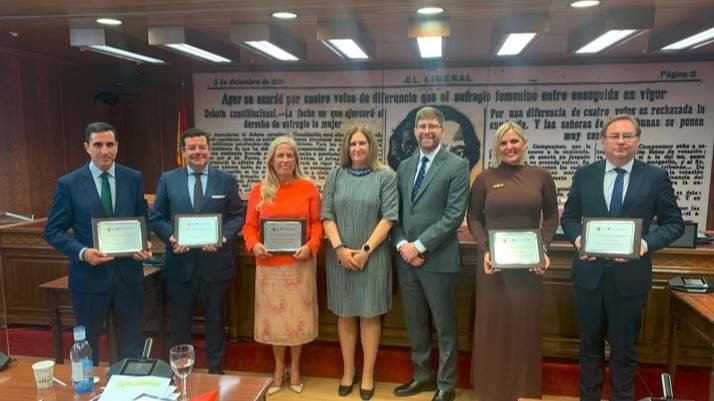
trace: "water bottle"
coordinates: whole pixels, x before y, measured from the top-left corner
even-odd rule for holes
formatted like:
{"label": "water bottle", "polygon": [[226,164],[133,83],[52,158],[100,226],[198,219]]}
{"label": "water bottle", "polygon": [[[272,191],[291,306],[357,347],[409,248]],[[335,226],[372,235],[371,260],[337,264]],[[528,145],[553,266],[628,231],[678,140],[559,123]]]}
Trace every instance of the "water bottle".
{"label": "water bottle", "polygon": [[93,367],[92,354],[91,347],[86,339],[85,326],[76,326],[74,329],[74,344],[71,350],[70,355],[73,387],[75,393],[88,393],[93,391],[93,375],[92,371]]}

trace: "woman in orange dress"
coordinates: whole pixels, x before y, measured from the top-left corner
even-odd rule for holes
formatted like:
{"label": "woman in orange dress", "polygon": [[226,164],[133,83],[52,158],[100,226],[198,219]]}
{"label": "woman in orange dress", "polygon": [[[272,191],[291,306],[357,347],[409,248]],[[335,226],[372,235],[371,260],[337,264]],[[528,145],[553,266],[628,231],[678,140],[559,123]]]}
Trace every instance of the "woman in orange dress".
{"label": "woman in orange dress", "polygon": [[[299,163],[298,148],[291,137],[282,136],[275,139],[269,147],[266,162],[266,173],[264,179],[253,188],[249,198],[245,225],[243,231],[246,247],[256,258],[255,307],[254,337],[257,342],[271,344],[275,360],[274,381],[268,390],[268,394],[274,394],[281,390],[284,382],[289,376],[290,389],[297,393],[302,392],[303,386],[299,364],[302,345],[316,339],[318,331],[318,309],[316,279],[316,258],[323,233],[320,218],[320,195],[315,185],[303,175]],[[303,219],[306,223],[306,243],[293,253],[271,253],[261,241],[260,221],[265,218],[286,218]],[[289,370],[284,359],[286,346],[290,348],[291,359]]]}

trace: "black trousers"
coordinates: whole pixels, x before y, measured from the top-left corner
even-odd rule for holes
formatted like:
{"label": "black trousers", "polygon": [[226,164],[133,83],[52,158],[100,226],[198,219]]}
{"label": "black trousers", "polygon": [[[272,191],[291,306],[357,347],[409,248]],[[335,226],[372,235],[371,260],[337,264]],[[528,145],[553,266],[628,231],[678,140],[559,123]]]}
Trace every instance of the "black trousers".
{"label": "black trousers", "polygon": [[606,266],[598,287],[591,291],[575,285],[575,308],[580,331],[580,346],[579,357],[581,369],[579,384],[580,401],[598,401],[602,399],[602,389],[604,377],[605,338],[610,345],[611,401],[634,401],[634,391],[633,380],[637,367],[635,348],[640,330],[642,310],[647,300],[647,294],[627,297],[621,295],[617,290],[612,272],[618,265]]}
{"label": "black trousers", "polygon": [[189,282],[181,282],[167,281],[171,318],[170,324],[171,332],[171,345],[184,344],[191,344],[191,331],[194,312],[197,300],[200,295],[203,306],[205,318],[206,342],[206,357],[209,369],[219,369],[222,365],[222,360],[225,353],[225,304],[226,292],[229,280],[217,282],[208,282],[201,277],[196,268]]}

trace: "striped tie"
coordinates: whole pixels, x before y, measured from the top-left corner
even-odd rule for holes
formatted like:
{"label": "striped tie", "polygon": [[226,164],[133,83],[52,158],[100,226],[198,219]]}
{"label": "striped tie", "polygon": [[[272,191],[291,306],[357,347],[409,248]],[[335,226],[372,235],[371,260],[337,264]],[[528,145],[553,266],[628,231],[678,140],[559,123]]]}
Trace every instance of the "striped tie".
{"label": "striped tie", "polygon": [[429,162],[429,158],[427,156],[423,156],[421,160],[421,165],[412,189],[411,198],[413,202],[425,177],[427,163]]}

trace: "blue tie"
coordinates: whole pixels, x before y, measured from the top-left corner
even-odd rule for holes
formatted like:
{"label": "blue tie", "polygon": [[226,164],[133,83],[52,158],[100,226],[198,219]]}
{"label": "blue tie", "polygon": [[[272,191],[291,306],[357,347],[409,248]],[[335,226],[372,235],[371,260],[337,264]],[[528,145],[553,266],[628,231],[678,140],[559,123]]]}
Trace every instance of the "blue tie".
{"label": "blue tie", "polygon": [[413,202],[424,179],[426,172],[426,167],[429,160],[428,156],[423,156],[421,160],[421,165],[412,189],[411,198]]}
{"label": "blue tie", "polygon": [[619,168],[615,168],[614,171],[617,172],[617,176],[614,185],[610,202],[610,214],[614,217],[618,216],[620,212],[622,207],[622,203],[624,183],[624,175],[626,170]]}

